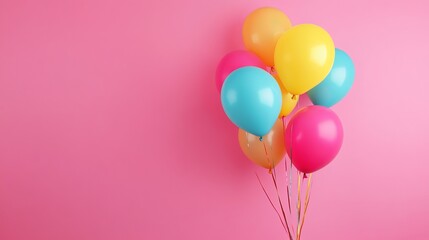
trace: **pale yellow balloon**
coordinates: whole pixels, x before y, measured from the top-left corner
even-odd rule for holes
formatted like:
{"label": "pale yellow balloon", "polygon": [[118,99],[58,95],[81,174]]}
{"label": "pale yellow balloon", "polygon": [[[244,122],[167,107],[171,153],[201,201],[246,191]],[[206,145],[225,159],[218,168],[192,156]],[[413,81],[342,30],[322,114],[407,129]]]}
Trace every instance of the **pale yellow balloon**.
{"label": "pale yellow balloon", "polygon": [[299,95],[294,95],[290,93],[286,90],[277,74],[273,74],[274,79],[275,78],[277,82],[280,87],[282,94],[282,105],[281,110],[279,114],[279,117],[284,117],[288,115],[293,111],[297,104],[299,100]]}
{"label": "pale yellow balloon", "polygon": [[274,58],[275,62],[275,68],[284,87],[291,93],[295,95],[301,95],[314,87],[322,81],[329,73],[333,65],[335,54],[335,48],[334,43],[329,33],[319,26],[311,24],[301,24],[293,27],[282,35],[278,41],[275,50]]}
{"label": "pale yellow balloon", "polygon": [[297,104],[299,100],[299,95],[294,95],[286,91],[285,90],[284,92],[282,88],[282,103],[281,111],[279,115],[279,117],[284,117],[288,115],[293,111]]}
{"label": "pale yellow balloon", "polygon": [[239,143],[242,150],[246,157],[258,165],[268,169],[272,169],[274,167],[284,158],[286,153],[284,141],[284,128],[282,120],[278,119],[275,123],[273,127],[268,134],[267,133],[263,138],[261,142],[259,137],[249,133],[239,128],[238,135]]}
{"label": "pale yellow balloon", "polygon": [[285,31],[291,28],[291,23],[289,19],[281,10],[270,7],[264,7],[255,10],[246,17],[243,25],[242,34],[245,48],[254,53],[268,66],[274,66],[274,51],[278,40]]}

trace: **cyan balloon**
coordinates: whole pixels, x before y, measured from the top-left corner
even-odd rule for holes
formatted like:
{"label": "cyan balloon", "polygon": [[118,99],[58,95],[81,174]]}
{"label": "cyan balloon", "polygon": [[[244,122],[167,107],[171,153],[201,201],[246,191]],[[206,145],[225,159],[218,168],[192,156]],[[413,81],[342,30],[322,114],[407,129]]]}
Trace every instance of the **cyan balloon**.
{"label": "cyan balloon", "polygon": [[280,88],[275,79],[267,72],[259,68],[250,66],[240,68],[234,71],[226,78],[221,91],[221,98],[223,109],[230,120],[238,127],[254,135],[262,137],[270,131],[274,124],[280,112],[282,103],[282,96]]}
{"label": "cyan balloon", "polygon": [[313,104],[327,107],[331,107],[345,97],[351,88],[353,84],[355,76],[355,70],[354,65],[351,58],[343,51],[337,48],[335,50],[335,57],[333,66],[330,72],[326,78],[322,82],[312,89],[307,93]]}

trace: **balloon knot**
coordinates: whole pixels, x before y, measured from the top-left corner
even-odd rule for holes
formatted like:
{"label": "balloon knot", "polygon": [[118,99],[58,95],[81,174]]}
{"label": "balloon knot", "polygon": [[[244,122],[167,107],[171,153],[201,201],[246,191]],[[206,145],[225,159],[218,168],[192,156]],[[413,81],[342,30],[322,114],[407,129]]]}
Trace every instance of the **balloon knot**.
{"label": "balloon knot", "polygon": [[262,143],[263,138],[261,135],[259,138],[259,139]]}
{"label": "balloon knot", "polygon": [[272,169],[271,167],[268,171],[269,174],[272,174]]}
{"label": "balloon knot", "polygon": [[303,176],[304,179],[308,178],[307,174],[305,172]]}
{"label": "balloon knot", "polygon": [[296,100],[297,96],[296,98],[297,95],[294,94],[291,99],[294,100]]}

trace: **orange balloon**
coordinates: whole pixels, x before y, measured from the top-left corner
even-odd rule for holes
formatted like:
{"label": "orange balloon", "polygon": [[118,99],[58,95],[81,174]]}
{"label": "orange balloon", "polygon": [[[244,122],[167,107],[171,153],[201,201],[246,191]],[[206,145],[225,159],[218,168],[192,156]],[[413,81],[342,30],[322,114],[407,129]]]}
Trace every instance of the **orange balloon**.
{"label": "orange balloon", "polygon": [[268,66],[274,66],[274,51],[278,40],[285,31],[291,28],[291,22],[287,16],[283,12],[278,9],[270,7],[265,7],[257,9],[248,15],[245,20],[243,25],[242,34],[245,47],[250,51],[256,54]]}
{"label": "orange balloon", "polygon": [[284,157],[286,152],[285,148],[284,139],[284,129],[282,120],[278,119],[269,133],[264,136],[262,141],[260,141],[259,137],[249,133],[239,128],[238,135],[239,143],[242,150],[246,157],[253,161],[255,163],[267,169],[271,169],[277,165]]}

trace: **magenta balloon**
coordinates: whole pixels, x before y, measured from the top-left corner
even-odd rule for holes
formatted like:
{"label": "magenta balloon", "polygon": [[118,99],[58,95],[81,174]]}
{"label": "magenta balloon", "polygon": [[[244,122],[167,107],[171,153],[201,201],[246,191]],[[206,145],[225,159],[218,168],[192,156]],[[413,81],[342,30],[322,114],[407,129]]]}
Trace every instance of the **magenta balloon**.
{"label": "magenta balloon", "polygon": [[321,106],[309,106],[300,110],[293,116],[288,125],[285,132],[285,144],[287,152],[295,167],[300,171],[304,173],[312,173],[322,168],[331,162],[339,152],[343,141],[343,130],[341,122],[337,115],[331,109]]}
{"label": "magenta balloon", "polygon": [[216,86],[219,92],[221,92],[222,87],[225,80],[231,72],[239,68],[247,66],[254,66],[266,70],[266,67],[260,59],[254,54],[250,52],[243,50],[237,50],[231,52],[224,56],[218,65],[215,76]]}

